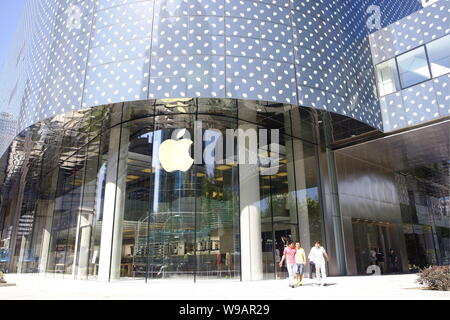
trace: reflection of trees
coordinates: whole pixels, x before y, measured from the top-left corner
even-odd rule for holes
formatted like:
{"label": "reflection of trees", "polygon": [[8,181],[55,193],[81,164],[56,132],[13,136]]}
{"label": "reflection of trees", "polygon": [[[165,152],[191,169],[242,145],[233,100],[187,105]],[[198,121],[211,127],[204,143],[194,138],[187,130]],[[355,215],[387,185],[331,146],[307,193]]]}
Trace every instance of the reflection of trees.
{"label": "reflection of trees", "polygon": [[289,216],[289,211],[286,210],[286,204],[289,199],[287,193],[282,193],[284,194],[276,194],[272,195],[272,204],[273,216]]}
{"label": "reflection of trees", "polygon": [[320,212],[319,201],[313,199],[309,197],[307,197],[307,202],[309,217],[310,236],[311,242],[312,243],[318,240],[322,240],[321,227],[321,217]]}
{"label": "reflection of trees", "polygon": [[233,227],[234,223],[234,213],[237,212],[239,203],[234,195],[233,190],[227,183],[217,183],[213,177],[206,177],[198,179],[202,182],[200,182],[200,196],[198,202],[199,207],[197,211],[199,214],[199,228],[197,231],[207,236],[211,230],[227,228],[228,227]]}

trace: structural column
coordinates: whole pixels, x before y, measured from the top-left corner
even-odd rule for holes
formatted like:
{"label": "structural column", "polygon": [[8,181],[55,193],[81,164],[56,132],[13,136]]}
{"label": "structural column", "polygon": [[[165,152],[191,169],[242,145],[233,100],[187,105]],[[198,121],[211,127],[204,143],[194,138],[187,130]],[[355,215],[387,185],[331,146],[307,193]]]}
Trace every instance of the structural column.
{"label": "structural column", "polygon": [[47,270],[47,266],[49,254],[51,239],[51,232],[53,219],[53,215],[55,206],[55,199],[58,180],[58,176],[59,170],[56,169],[51,172],[49,177],[44,183],[48,183],[48,185],[43,186],[44,192],[48,194],[50,200],[42,200],[38,209],[38,215],[44,220],[43,224],[42,233],[42,244],[39,265],[39,273],[45,273]]}
{"label": "structural column", "polygon": [[324,149],[320,155],[321,168],[322,192],[324,212],[324,225],[327,230],[326,234],[329,250],[331,254],[332,265],[330,265],[330,274],[335,275],[342,276],[346,275],[346,263],[344,239],[342,218],[340,208],[338,186],[334,152],[330,146],[332,142],[332,125],[329,112],[323,112],[325,142],[324,140]]}
{"label": "structural column", "polygon": [[294,109],[285,114],[285,127],[292,129],[292,141],[289,141],[289,145],[286,145],[286,149],[288,160],[287,168],[289,188],[290,194],[296,198],[289,201],[294,208],[291,208],[291,212],[297,212],[298,221],[291,219],[291,223],[299,223],[299,239],[303,248],[305,248],[307,253],[311,246],[310,227],[307,197],[306,172],[304,149],[304,142],[298,137],[302,137],[302,127],[301,116],[299,110]]}
{"label": "structural column", "polygon": [[74,276],[79,279],[87,279],[88,275],[89,259],[90,242],[92,233],[92,223],[93,221],[92,208],[81,208],[80,212],[79,221],[80,228],[77,237],[76,249],[75,251],[77,254],[75,258],[75,262],[76,268],[74,268]]}
{"label": "structural column", "polygon": [[83,186],[78,219],[78,228],[76,244],[76,250],[74,276],[79,279],[87,279],[89,271],[89,261],[91,241],[95,216],[96,203],[97,192],[101,192],[103,191],[98,189],[99,178],[98,180],[98,166],[101,149],[100,140],[95,143],[92,143],[87,150],[87,158],[85,164],[85,174],[83,180]]}
{"label": "structural column", "polygon": [[[243,281],[263,280],[263,264],[262,249],[261,226],[260,192],[259,175],[259,168],[258,164],[251,164],[249,160],[252,154],[258,151],[256,141],[256,150],[255,145],[251,143],[251,139],[257,137],[257,125],[253,124],[246,124],[238,127],[248,134],[238,135],[239,163],[240,207],[240,226],[241,248],[241,269]],[[241,118],[257,123],[256,110],[250,107],[246,108],[243,106],[240,110],[240,118]],[[245,153],[247,156],[245,160],[242,158]],[[245,111],[245,115],[241,114]]]}
{"label": "structural column", "polygon": [[107,161],[106,182],[101,238],[99,262],[99,281],[105,281],[120,279],[120,272],[122,251],[123,221],[125,205],[125,197],[127,173],[129,130],[124,126],[119,125],[111,129],[110,134],[108,157]]}

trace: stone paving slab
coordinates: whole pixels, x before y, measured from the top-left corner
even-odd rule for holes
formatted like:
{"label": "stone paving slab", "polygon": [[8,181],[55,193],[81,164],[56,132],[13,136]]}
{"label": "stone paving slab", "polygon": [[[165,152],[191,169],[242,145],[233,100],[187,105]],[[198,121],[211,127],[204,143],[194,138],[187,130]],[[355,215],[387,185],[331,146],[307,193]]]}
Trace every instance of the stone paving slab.
{"label": "stone paving slab", "polygon": [[24,300],[106,300],[110,299],[121,300],[317,300],[450,300],[450,292],[443,292],[426,290],[416,282],[417,275],[403,275],[342,277],[331,277],[327,279],[328,287],[316,286],[314,280],[306,279],[303,287],[293,289],[288,286],[287,280],[271,280],[251,282],[242,282],[230,280],[207,280],[194,283],[190,281],[170,280],[158,280],[146,282],[137,280],[112,282],[82,281],[67,279],[63,279],[51,276],[46,277],[34,275],[18,275],[8,274],[7,279],[18,285],[14,287],[4,288],[0,291],[1,299]]}

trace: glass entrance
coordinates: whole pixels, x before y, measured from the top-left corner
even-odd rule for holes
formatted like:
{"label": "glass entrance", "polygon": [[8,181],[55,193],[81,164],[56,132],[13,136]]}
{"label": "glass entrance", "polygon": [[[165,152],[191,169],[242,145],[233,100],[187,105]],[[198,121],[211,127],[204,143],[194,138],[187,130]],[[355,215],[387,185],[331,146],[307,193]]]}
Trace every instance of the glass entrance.
{"label": "glass entrance", "polygon": [[[118,104],[75,113],[67,117],[67,130],[58,132],[64,141],[47,155],[45,176],[48,186],[38,190],[40,201],[37,207],[39,223],[35,225],[30,247],[37,248],[41,261],[31,269],[83,279],[115,280],[204,279],[241,279],[244,274],[252,280],[284,278],[286,272],[277,266],[288,240],[300,241],[307,250],[312,240],[321,239],[319,200],[317,146],[311,113],[304,109],[276,103],[227,99],[167,99]],[[2,232],[0,264],[11,258],[4,248],[9,245],[11,235]],[[249,163],[239,157],[257,159],[256,163]],[[197,161],[196,147],[200,149],[201,159]],[[19,246],[20,252],[25,253],[27,248]]]}
{"label": "glass entrance", "polygon": [[[125,207],[123,229],[121,278],[164,279],[213,279],[222,278],[231,279],[239,277],[239,197],[237,185],[238,177],[238,166],[209,164],[193,165],[187,170],[172,170],[162,166],[160,154],[163,143],[171,140],[180,128],[187,128],[183,134],[194,136],[193,125],[196,115],[169,114],[135,121],[123,127],[129,137],[127,164]],[[220,122],[212,117],[203,119],[204,127],[224,128],[234,124],[224,119]]]}
{"label": "glass entrance", "polygon": [[378,271],[372,266],[378,267],[381,273],[385,273],[392,272],[388,264],[388,257],[390,249],[394,249],[389,233],[392,232],[389,223],[377,222],[371,222],[355,219],[353,222],[353,232],[355,248],[355,254],[357,266],[357,270],[359,274],[371,274]]}

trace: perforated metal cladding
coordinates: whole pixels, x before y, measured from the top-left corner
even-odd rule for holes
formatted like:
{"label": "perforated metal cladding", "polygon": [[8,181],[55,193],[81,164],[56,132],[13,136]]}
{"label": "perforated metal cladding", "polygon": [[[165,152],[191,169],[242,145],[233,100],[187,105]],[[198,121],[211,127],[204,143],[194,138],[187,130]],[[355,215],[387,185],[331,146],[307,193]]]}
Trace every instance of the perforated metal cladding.
{"label": "perforated metal cladding", "polygon": [[[195,97],[236,98],[279,102],[327,110],[349,116],[378,128],[382,128],[381,112],[377,96],[366,26],[366,7],[375,2],[367,0],[297,0],[83,0],[29,0],[23,22],[16,37],[17,41],[1,75],[0,110],[14,115],[18,123],[18,132],[36,122],[72,110],[116,102],[149,99]],[[417,10],[417,0],[407,0],[408,5],[391,2],[389,22],[395,21],[398,16]],[[16,85],[17,91],[10,102],[10,95]],[[23,48],[23,57],[17,58]],[[377,1],[384,5],[390,1]]]}
{"label": "perforated metal cladding", "polygon": [[[374,33],[369,36],[373,60],[375,65],[396,57],[408,51],[446,36],[450,33],[450,0],[440,0]],[[450,74],[448,73],[429,80],[390,94],[380,98],[384,131],[396,130],[450,115]]]}

